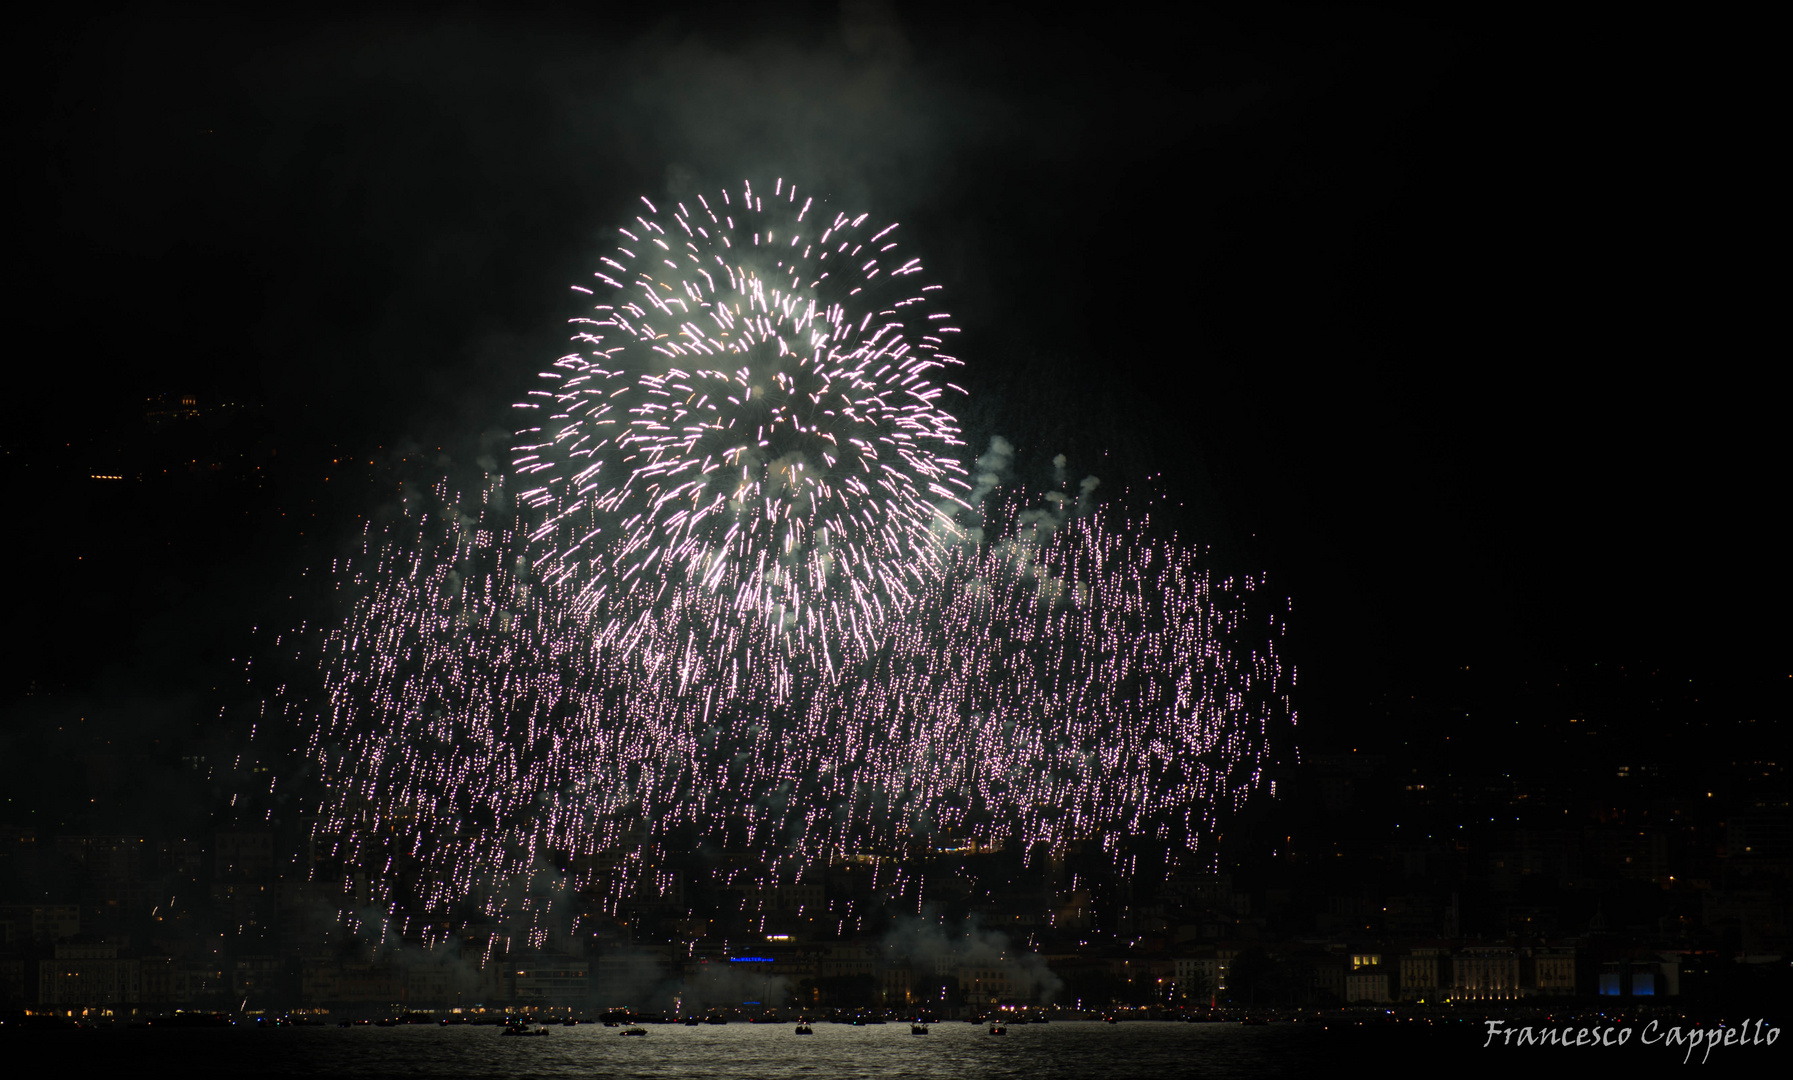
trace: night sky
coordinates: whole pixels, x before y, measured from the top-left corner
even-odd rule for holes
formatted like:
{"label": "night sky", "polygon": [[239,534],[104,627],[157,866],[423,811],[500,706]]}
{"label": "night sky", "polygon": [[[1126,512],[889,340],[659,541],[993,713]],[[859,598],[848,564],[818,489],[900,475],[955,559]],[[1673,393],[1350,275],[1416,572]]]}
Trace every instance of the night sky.
{"label": "night sky", "polygon": [[[1017,443],[1022,478],[1038,480],[1058,452],[1117,504],[1157,497],[1160,523],[1211,547],[1218,568],[1260,572],[1295,603],[1290,645],[1307,745],[1338,748],[1391,739],[1389,701],[1450,698],[1452,673],[1473,669],[1485,698],[1523,712],[1529,685],[1578,680],[1649,732],[1687,714],[1739,716],[1787,684],[1775,506],[1786,496],[1763,354],[1737,327],[1762,290],[1721,291],[1741,193],[1690,162],[1719,160],[1707,99],[1684,64],[1700,41],[1668,27],[1516,24],[1507,10],[1255,5],[1193,9],[1169,21],[1096,9],[1060,19],[1043,8],[936,12],[847,3],[748,17],[742,5],[683,15],[563,8],[522,15],[477,9],[340,18],[188,11],[46,22],[10,36],[15,266],[3,442],[10,489],[4,704],[15,741],[52,698],[149,739],[218,713],[214,687],[248,655],[248,625],[311,616],[299,573],[328,564],[391,492],[378,479],[397,457],[423,455],[464,469],[507,448],[508,406],[561,351],[580,283],[636,198],[782,176],[900,222],[963,326],[968,433]],[[208,423],[192,447],[142,435],[146,398],[196,394]],[[218,459],[224,478],[148,483],[122,496],[87,480],[111,467],[166,467]],[[1656,680],[1621,692],[1591,673],[1603,665]],[[1444,705],[1404,715],[1412,728],[1439,726]]]}

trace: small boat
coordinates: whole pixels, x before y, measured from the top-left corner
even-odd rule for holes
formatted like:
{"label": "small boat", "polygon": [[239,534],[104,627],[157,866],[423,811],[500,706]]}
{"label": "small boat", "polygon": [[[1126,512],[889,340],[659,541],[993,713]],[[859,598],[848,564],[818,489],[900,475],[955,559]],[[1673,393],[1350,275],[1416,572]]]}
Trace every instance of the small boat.
{"label": "small boat", "polygon": [[926,1035],[930,1033],[928,1026],[920,1023],[911,1023],[911,1035]]}
{"label": "small boat", "polygon": [[800,1022],[795,1029],[795,1034],[800,1035],[814,1035],[813,1028],[806,1022]]}
{"label": "small boat", "polygon": [[686,1018],[683,1022],[684,1026],[691,1027],[701,1026],[702,1022],[698,1017],[692,1016]]}
{"label": "small boat", "polygon": [[544,1026],[534,1030],[530,1030],[527,1025],[513,1025],[507,1027],[501,1032],[501,1036],[530,1037],[542,1037],[549,1035],[549,1030]]}
{"label": "small boat", "polygon": [[1117,1016],[1110,1016],[1105,1017],[1105,1022],[1112,1025],[1118,1024],[1120,1022]]}
{"label": "small boat", "polygon": [[649,1033],[643,1027],[632,1027],[619,1032],[622,1037],[632,1037],[630,1036],[643,1037]]}
{"label": "small boat", "polygon": [[725,1016],[718,1014],[713,1014],[705,1018],[704,1023],[711,1025],[726,1025],[729,1021]]}
{"label": "small boat", "polygon": [[580,1022],[578,1019],[570,1018],[562,1021],[560,1026],[569,1027],[578,1026]]}
{"label": "small boat", "polygon": [[989,1034],[995,1036],[1006,1035],[1007,1031],[1006,1027],[1001,1024],[993,1024],[989,1029]]}

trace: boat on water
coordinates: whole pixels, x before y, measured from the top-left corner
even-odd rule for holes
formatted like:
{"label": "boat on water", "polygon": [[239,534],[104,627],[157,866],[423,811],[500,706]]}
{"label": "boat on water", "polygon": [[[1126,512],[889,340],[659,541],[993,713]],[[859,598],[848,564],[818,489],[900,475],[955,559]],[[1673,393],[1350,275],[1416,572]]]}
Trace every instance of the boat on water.
{"label": "boat on water", "polygon": [[638,1037],[645,1037],[648,1033],[645,1028],[639,1027],[631,1027],[620,1032],[620,1036],[627,1037],[635,1036]]}
{"label": "boat on water", "polygon": [[688,1017],[683,1021],[684,1026],[691,1027],[701,1026],[702,1022],[699,1018],[694,1016]]}
{"label": "boat on water", "polygon": [[549,1030],[545,1026],[532,1030],[525,1024],[506,1026],[501,1032],[501,1036],[530,1037],[542,1037],[549,1035]]}
{"label": "boat on water", "polygon": [[926,1035],[930,1033],[930,1029],[927,1025],[919,1023],[911,1023],[911,1035]]}
{"label": "boat on water", "polygon": [[[232,1026],[233,1022],[229,1017],[221,1014],[178,1012],[174,1015],[154,1018],[148,1021],[148,1026],[165,1027],[225,1027]],[[344,1020],[337,1025],[341,1027],[350,1027],[350,1021]],[[315,1021],[316,1026],[322,1026],[325,1021]],[[45,1017],[46,1022],[51,1018]]]}
{"label": "boat on water", "polygon": [[704,1023],[711,1025],[725,1025],[729,1022],[726,1016],[718,1014],[713,1014],[705,1018]]}
{"label": "boat on water", "polygon": [[989,1030],[989,1034],[993,1036],[1007,1035],[1007,1027],[1001,1024],[992,1024]]}
{"label": "boat on water", "polygon": [[799,1022],[795,1029],[795,1034],[800,1035],[814,1035],[813,1028],[806,1022]]}

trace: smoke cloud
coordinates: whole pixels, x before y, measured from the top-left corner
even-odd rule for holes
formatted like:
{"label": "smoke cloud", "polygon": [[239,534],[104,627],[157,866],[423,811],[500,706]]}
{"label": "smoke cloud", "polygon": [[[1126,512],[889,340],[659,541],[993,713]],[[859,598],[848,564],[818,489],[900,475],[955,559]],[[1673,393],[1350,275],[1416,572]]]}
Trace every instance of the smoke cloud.
{"label": "smoke cloud", "polygon": [[1040,954],[1017,948],[1005,933],[983,927],[974,915],[955,925],[948,925],[930,904],[918,915],[898,918],[884,938],[882,944],[891,956],[909,961],[916,972],[951,972],[960,968],[1000,969],[1007,973],[1012,996],[1018,999],[1051,1003],[1064,985]]}

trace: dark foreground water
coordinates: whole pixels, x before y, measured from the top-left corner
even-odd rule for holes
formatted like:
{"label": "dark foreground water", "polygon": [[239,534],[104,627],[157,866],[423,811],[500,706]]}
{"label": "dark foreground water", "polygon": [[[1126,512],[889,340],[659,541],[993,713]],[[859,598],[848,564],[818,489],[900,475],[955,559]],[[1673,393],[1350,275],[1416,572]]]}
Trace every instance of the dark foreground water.
{"label": "dark foreground water", "polygon": [[[1480,1023],[1325,1029],[1314,1023],[1222,1024],[1061,1022],[1012,1027],[1006,1036],[992,1037],[984,1026],[961,1023],[936,1023],[928,1036],[915,1036],[901,1023],[864,1027],[816,1024],[814,1036],[796,1036],[792,1025],[650,1026],[646,1037],[628,1038],[598,1024],[553,1029],[547,1038],[504,1038],[497,1027],[134,1029],[11,1031],[0,1037],[0,1063],[25,1068],[19,1075],[402,1077],[756,1078],[908,1077],[951,1080],[1154,1077],[1242,1078],[1345,1075],[1355,1064],[1416,1065],[1454,1077],[1485,1075],[1513,1076],[1573,1058],[1584,1068],[1679,1065],[1682,1055],[1662,1047],[1588,1048],[1488,1048]],[[1786,1060],[1791,1039],[1774,1048],[1736,1049],[1715,1055],[1724,1064],[1773,1071]]]}
{"label": "dark foreground water", "polygon": [[620,1029],[593,1025],[551,1028],[547,1038],[504,1038],[496,1026],[183,1030],[127,1029],[20,1033],[0,1041],[0,1057],[54,1058],[69,1075],[156,1068],[187,1076],[427,1077],[804,1078],[839,1077],[946,1078],[1255,1077],[1308,1074],[1325,1061],[1325,1034],[1293,1023],[1254,1027],[1218,1024],[1060,1022],[1012,1027],[1006,1036],[992,1037],[981,1024],[936,1023],[928,1036],[911,1036],[907,1023],[862,1027],[817,1023],[814,1036],[796,1036],[792,1025],[650,1026],[646,1037],[621,1038]]}

